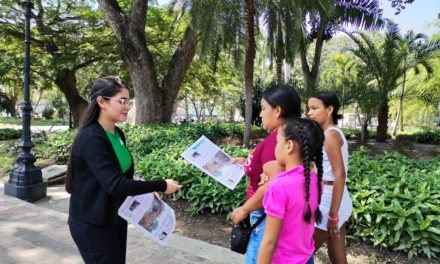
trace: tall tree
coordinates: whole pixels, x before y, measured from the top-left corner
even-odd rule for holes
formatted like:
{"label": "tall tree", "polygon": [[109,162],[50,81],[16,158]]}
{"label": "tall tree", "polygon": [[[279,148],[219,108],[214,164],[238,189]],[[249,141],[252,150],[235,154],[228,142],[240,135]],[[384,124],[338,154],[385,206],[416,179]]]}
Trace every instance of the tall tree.
{"label": "tall tree", "polygon": [[321,82],[321,86],[336,93],[341,100],[342,106],[350,104],[355,106],[357,117],[361,125],[361,132],[360,143],[365,145],[367,143],[368,135],[368,125],[373,117],[377,114],[378,106],[382,98],[374,78],[368,71],[366,66],[353,55],[336,54],[332,60],[336,65],[336,67],[329,67],[323,71]]}
{"label": "tall tree", "polygon": [[377,135],[376,140],[380,142],[384,142],[387,136],[388,124],[389,100],[390,92],[397,88],[397,80],[402,76],[405,71],[402,66],[404,55],[401,51],[399,46],[401,37],[398,28],[396,24],[390,23],[388,26],[384,41],[380,43],[376,43],[364,33],[350,34],[349,35],[358,47],[351,51],[363,62],[374,77],[376,79],[378,88],[380,91],[380,97],[382,99],[379,105]]}
{"label": "tall tree", "polygon": [[173,110],[173,106],[184,77],[196,52],[197,42],[197,36],[193,28],[188,27],[184,36],[173,54],[168,67],[161,81],[159,80],[157,71],[153,57],[148,46],[148,42],[145,31],[147,19],[147,13],[150,1],[142,0],[133,0],[131,4],[127,1],[105,0],[97,0],[120,44],[121,49],[120,53],[130,75],[136,96],[136,123],[140,124],[145,123],[153,123],[170,122]]}
{"label": "tall tree", "polygon": [[[24,52],[20,53],[16,51],[20,50],[24,50],[23,43],[21,43],[14,38],[6,35],[0,38],[0,88],[2,95],[3,109],[7,109],[10,108],[10,113],[14,118],[17,113],[16,108],[20,95],[22,94],[23,80],[22,76],[23,72]],[[35,78],[31,78],[31,82],[33,82]],[[6,107],[9,103],[11,106]]]}
{"label": "tall tree", "polygon": [[246,52],[244,64],[245,93],[245,129],[243,139],[243,143],[245,146],[249,146],[250,142],[252,123],[252,98],[253,92],[254,70],[254,63],[256,52],[255,29],[255,19],[256,21],[255,13],[255,4],[253,0],[245,0],[245,14],[246,36],[247,40],[246,47]]}
{"label": "tall tree", "polygon": [[[114,42],[106,30],[106,26],[104,21],[93,7],[93,3],[89,0],[44,1],[40,0],[34,0],[35,5],[31,15],[35,23],[32,29],[32,47],[38,50],[39,56],[34,56],[32,61],[35,65],[32,69],[40,76],[46,78],[56,84],[64,94],[72,112],[75,125],[78,125],[82,112],[88,103],[80,95],[77,88],[76,71],[89,66],[102,59],[103,55]],[[22,8],[19,2],[11,0],[2,0],[0,15],[0,32],[20,40],[24,40],[24,18]]]}
{"label": "tall tree", "polygon": [[270,52],[271,66],[273,60],[276,65],[276,80],[277,84],[282,84],[283,82],[282,70],[284,61],[292,65],[297,54],[299,45],[298,37],[301,33],[301,14],[297,11],[301,8],[300,1],[289,1],[283,0],[277,1],[268,0],[264,1],[261,1],[259,9],[261,9],[263,23],[265,26],[267,33],[267,46]]}
{"label": "tall tree", "polygon": [[[322,49],[325,41],[330,39],[337,30],[342,30],[344,26],[349,25],[364,29],[377,29],[381,24],[381,17],[382,11],[379,7],[379,0],[357,0],[353,1],[343,0],[335,0],[333,5],[330,1],[326,1],[319,6],[314,8],[309,7],[302,12],[303,16],[302,31],[304,32],[300,37],[300,51],[301,65],[303,73],[305,94],[310,95],[316,91],[320,65]],[[308,58],[307,51],[310,46],[314,41],[314,52],[312,58]]]}
{"label": "tall tree", "polygon": [[403,68],[403,72],[401,88],[399,98],[399,108],[395,123],[396,125],[393,130],[393,135],[395,135],[397,126],[397,122],[400,116],[400,130],[403,131],[404,129],[403,116],[403,106],[404,98],[407,93],[406,88],[407,77],[408,71],[413,70],[416,75],[420,73],[421,68],[425,69],[428,75],[432,74],[433,70],[430,64],[430,60],[434,57],[435,52],[440,49],[440,41],[429,41],[426,35],[422,34],[416,34],[412,31],[408,31],[403,37],[400,42],[400,49],[403,56],[402,66]]}

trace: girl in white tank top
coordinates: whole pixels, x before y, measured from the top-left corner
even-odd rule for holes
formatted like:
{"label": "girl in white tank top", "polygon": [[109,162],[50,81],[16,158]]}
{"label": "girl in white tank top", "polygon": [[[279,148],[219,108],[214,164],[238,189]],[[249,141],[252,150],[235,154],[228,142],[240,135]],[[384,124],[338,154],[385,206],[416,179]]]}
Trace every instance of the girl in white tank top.
{"label": "girl in white tank top", "polygon": [[315,250],[318,250],[325,241],[328,245],[328,254],[332,263],[347,263],[345,247],[345,229],[344,224],[350,217],[352,210],[352,203],[346,185],[348,166],[348,144],[342,131],[336,127],[338,119],[343,118],[338,113],[340,105],[338,98],[334,93],[328,92],[318,92],[309,98],[308,103],[308,114],[309,118],[317,122],[324,131],[325,137],[323,151],[323,178],[324,186],[323,193],[321,197],[320,208],[323,216],[322,221],[319,225],[315,225]]}

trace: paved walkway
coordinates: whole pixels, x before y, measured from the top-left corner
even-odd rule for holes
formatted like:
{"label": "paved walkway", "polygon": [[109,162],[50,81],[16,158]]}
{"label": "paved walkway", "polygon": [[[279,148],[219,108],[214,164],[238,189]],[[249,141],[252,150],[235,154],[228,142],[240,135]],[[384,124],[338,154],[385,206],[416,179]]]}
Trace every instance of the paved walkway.
{"label": "paved walkway", "polygon": [[[32,204],[4,194],[3,183],[8,178],[0,178],[0,264],[28,264],[39,263],[46,264],[83,263],[79,253],[70,235],[67,224],[67,215],[69,195],[65,192],[63,186],[50,186],[47,191],[47,197]],[[129,226],[127,252],[127,263],[158,264],[193,264],[197,263],[210,264],[227,264],[244,263],[244,256],[233,252],[228,249],[197,240],[175,234],[171,237],[166,246],[161,246],[139,233],[133,226]],[[355,256],[348,254],[348,263],[353,264],[370,263],[368,256],[362,255]],[[315,264],[329,264],[324,248],[319,250],[315,257]]]}
{"label": "paved walkway", "polygon": [[[0,184],[0,264],[21,263],[25,264],[34,263],[54,264],[71,263],[83,263],[78,251],[70,235],[67,224],[67,214],[52,209],[64,210],[66,201],[68,197],[61,187],[49,187],[48,192],[48,197],[34,204],[28,203],[12,197],[4,195],[3,183]],[[183,264],[204,263],[209,264],[232,263],[244,263],[244,256],[232,252],[228,249],[178,235],[173,235],[167,245],[163,247],[143,236],[131,226],[128,234],[127,263],[159,264]]]}
{"label": "paved walkway", "polygon": [[[41,133],[42,131],[55,132],[59,132],[68,130],[68,125],[63,125],[65,126],[60,125],[56,125],[50,126],[52,125],[43,126],[39,126],[31,125],[31,132],[34,133]],[[0,128],[9,128],[19,130],[17,129],[22,129],[22,125],[20,124],[0,124]]]}

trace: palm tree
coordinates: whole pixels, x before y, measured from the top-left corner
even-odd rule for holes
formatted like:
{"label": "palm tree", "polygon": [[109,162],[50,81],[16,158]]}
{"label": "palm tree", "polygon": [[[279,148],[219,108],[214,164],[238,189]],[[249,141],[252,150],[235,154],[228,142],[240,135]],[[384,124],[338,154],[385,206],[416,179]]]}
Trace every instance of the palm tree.
{"label": "palm tree", "polygon": [[260,2],[261,17],[266,28],[267,34],[267,46],[270,53],[271,65],[274,60],[276,64],[276,80],[277,84],[283,84],[282,71],[284,59],[288,63],[292,65],[298,52],[299,45],[298,36],[303,33],[300,31],[301,27],[301,15],[299,11],[303,5],[300,1],[278,0],[268,0]]}
{"label": "palm tree", "polygon": [[[198,32],[199,43],[199,50],[202,57],[209,57],[213,63],[214,72],[216,68],[216,62],[223,50],[233,54],[237,67],[241,64],[244,66],[245,93],[245,129],[243,137],[243,144],[249,147],[252,124],[252,103],[254,71],[254,64],[256,53],[256,43],[255,36],[257,3],[253,0],[231,0],[219,1],[213,0],[209,1],[197,0],[183,0],[181,5],[190,7],[190,13],[193,28]],[[244,63],[241,63],[244,51]]]}
{"label": "palm tree", "polygon": [[387,135],[389,103],[389,93],[398,87],[397,80],[402,76],[405,71],[402,67],[402,63],[404,56],[399,47],[401,37],[400,36],[399,30],[396,24],[390,23],[387,28],[384,41],[378,44],[364,33],[348,34],[358,47],[351,50],[355,56],[359,58],[367,67],[372,76],[376,79],[378,88],[380,90],[379,94],[382,99],[379,105],[377,135],[376,140],[379,142],[385,142]]}
{"label": "palm tree", "polygon": [[[332,60],[335,64],[335,67],[329,67],[323,72],[320,86],[332,91],[336,93],[341,100],[342,106],[352,104],[355,106],[356,111],[356,115],[361,125],[361,132],[360,143],[364,145],[366,144],[368,137],[368,124],[377,112],[378,105],[381,99],[380,92],[377,88],[377,83],[361,61],[351,54],[346,55],[342,54],[336,54]],[[364,117],[362,119],[360,114]]]}
{"label": "palm tree", "polygon": [[[322,50],[324,41],[329,40],[336,31],[343,30],[344,26],[349,25],[368,30],[380,28],[382,24],[381,16],[382,12],[379,6],[379,0],[357,0],[353,1],[343,0],[336,0],[334,1],[310,1],[311,6],[313,2],[317,4],[314,9],[309,7],[302,12],[303,15],[302,32],[304,32],[300,37],[300,56],[305,88],[305,95],[313,94],[317,88],[317,83]],[[310,65],[307,57],[307,50],[313,41],[315,42],[314,54]]]}
{"label": "palm tree", "polygon": [[420,33],[416,34],[412,31],[408,31],[405,35],[400,42],[400,46],[403,57],[402,68],[403,66],[402,86],[399,97],[399,108],[397,113],[395,125],[392,134],[396,135],[397,125],[400,116],[400,130],[403,131],[404,129],[403,116],[403,104],[404,98],[407,92],[405,91],[407,79],[407,75],[408,71],[413,70],[415,75],[420,73],[421,68],[425,69],[429,76],[433,71],[432,67],[431,67],[429,62],[432,58],[435,52],[440,49],[440,41],[429,41],[426,35]]}
{"label": "palm tree", "polygon": [[355,56],[338,53],[333,56],[332,61],[334,63],[334,67],[329,67],[325,69],[322,73],[321,77],[320,86],[327,90],[331,90],[336,93],[341,101],[342,106],[350,104],[352,102],[353,96],[349,93],[346,86],[349,86],[351,82],[355,82],[354,78],[358,75],[358,62]]}

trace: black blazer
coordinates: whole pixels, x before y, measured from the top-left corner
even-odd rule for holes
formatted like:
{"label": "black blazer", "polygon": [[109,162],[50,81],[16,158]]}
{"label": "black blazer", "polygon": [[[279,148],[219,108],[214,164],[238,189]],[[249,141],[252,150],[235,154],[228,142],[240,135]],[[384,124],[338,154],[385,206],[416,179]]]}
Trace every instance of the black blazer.
{"label": "black blazer", "polygon": [[[86,127],[78,134],[72,150],[72,191],[70,199],[69,216],[74,218],[82,222],[99,225],[117,225],[121,219],[117,214],[118,209],[127,196],[140,194],[157,191],[165,191],[167,186],[166,180],[150,181],[137,181],[133,180],[134,166],[133,162],[128,171],[124,174],[121,169],[118,159],[109,139],[104,130],[98,122],[96,122]],[[124,145],[126,141],[123,133],[117,126],[116,129],[124,143]]]}

